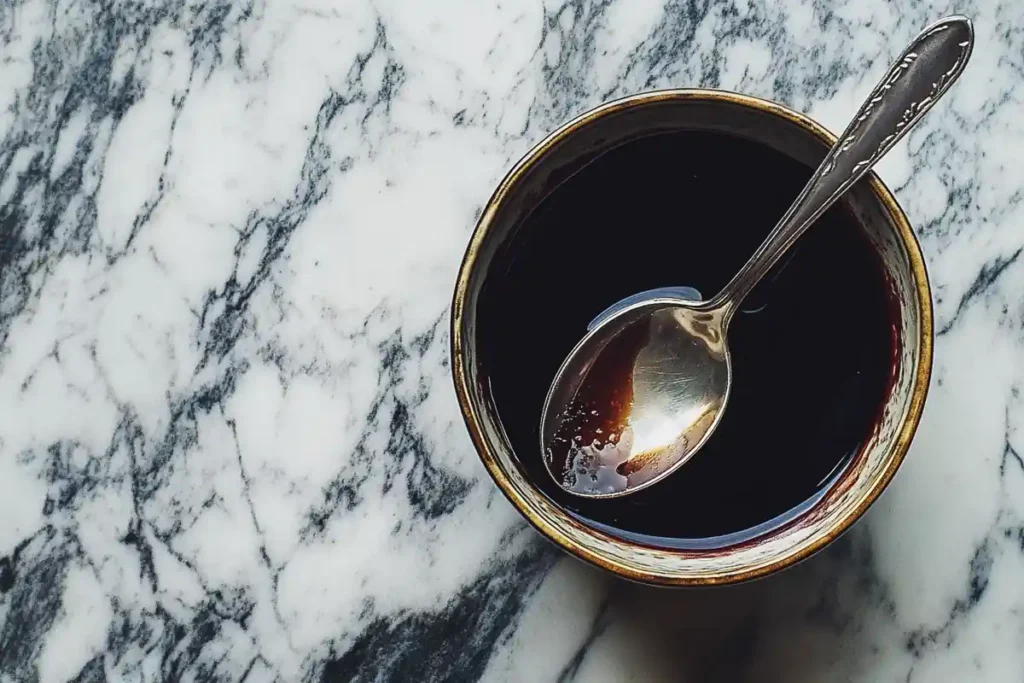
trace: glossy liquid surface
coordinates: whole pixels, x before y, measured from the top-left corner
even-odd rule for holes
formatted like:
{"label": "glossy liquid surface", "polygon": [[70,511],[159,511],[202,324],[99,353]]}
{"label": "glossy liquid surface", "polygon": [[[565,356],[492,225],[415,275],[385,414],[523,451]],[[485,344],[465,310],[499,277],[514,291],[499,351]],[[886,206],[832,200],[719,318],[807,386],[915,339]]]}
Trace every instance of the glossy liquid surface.
{"label": "glossy liquid surface", "polygon": [[628,468],[637,462],[637,458],[630,459],[635,435],[629,418],[634,399],[633,372],[638,353],[648,340],[647,325],[633,324],[609,343],[595,359],[566,408],[555,416],[557,426],[550,445],[542,454],[551,464],[549,472],[559,472],[563,487],[582,493],[623,491],[627,488]]}
{"label": "glossy liquid surface", "polygon": [[592,526],[629,540],[665,547],[715,547],[739,541],[789,520],[813,504],[842,471],[871,432],[892,379],[896,320],[882,266],[863,232],[841,203],[833,207],[747,299],[728,330],[735,378],[731,397],[719,427],[693,460],[660,483],[620,499],[588,500],[563,492],[546,472],[539,444],[539,420],[543,400],[556,370],[596,314],[629,294],[658,287],[688,285],[709,297],[722,287],[762,241],[809,178],[812,170],[764,146],[721,134],[682,132],[643,138],[610,151],[557,188],[529,215],[493,266],[478,306],[480,345],[500,419],[527,477],[557,504]]}

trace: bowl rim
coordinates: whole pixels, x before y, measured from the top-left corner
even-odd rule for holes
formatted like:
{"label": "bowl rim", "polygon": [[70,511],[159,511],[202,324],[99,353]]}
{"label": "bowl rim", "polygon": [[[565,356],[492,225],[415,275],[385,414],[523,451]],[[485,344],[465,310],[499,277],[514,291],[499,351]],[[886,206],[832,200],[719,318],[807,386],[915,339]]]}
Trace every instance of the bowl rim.
{"label": "bowl rim", "polygon": [[918,339],[919,352],[906,416],[892,443],[892,458],[857,506],[815,539],[772,563],[756,567],[734,569],[703,576],[688,576],[637,571],[573,540],[532,511],[500,466],[480,423],[481,418],[471,398],[468,370],[464,361],[461,332],[465,324],[464,308],[479,251],[498,211],[509,192],[530,169],[547,155],[548,151],[578,130],[601,118],[629,108],[666,101],[699,101],[737,105],[789,121],[830,146],[835,143],[837,136],[808,116],[775,102],[726,90],[695,88],[650,90],[629,95],[603,103],[572,118],[547,135],[520,158],[498,184],[480,214],[460,265],[451,304],[450,339],[451,369],[460,411],[478,455],[492,479],[517,511],[546,538],[573,556],[624,578],[649,584],[672,586],[702,586],[738,583],[775,573],[803,561],[829,544],[857,522],[887,487],[904,460],[920,421],[929,388],[932,368],[934,332],[931,288],[920,244],[903,210],[890,190],[872,170],[864,179],[887,212],[906,252],[919,314]]}

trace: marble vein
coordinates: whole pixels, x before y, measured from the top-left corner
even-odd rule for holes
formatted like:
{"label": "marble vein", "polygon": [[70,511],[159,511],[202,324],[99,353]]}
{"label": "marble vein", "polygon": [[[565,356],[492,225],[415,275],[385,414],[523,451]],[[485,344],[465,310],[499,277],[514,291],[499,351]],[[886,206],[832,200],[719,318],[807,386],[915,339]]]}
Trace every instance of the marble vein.
{"label": "marble vein", "polygon": [[[1024,17],[1012,0],[943,3],[834,0],[513,0],[501,3],[373,1],[13,0],[0,4],[0,681],[679,681],[1019,681],[1024,640],[1024,201],[1024,118]],[[979,43],[964,78],[879,167],[918,230],[933,280],[938,338],[933,388],[918,437],[900,476],[864,520],[825,553],[775,578],[723,591],[665,592],[619,583],[560,554],[523,523],[487,478],[464,431],[449,378],[448,305],[456,269],[479,209],[508,166],[552,128],[601,101],[649,88],[699,86],[731,89],[781,101],[839,131],[905,42],[927,23],[954,10],[973,16]]]}

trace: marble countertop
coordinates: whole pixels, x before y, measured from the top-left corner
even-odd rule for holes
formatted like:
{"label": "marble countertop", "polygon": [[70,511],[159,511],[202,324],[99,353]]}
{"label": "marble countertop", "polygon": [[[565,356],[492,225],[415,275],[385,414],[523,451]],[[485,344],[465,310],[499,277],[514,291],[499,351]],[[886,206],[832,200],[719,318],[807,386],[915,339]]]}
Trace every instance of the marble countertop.
{"label": "marble countertop", "polygon": [[[1019,681],[1024,663],[1024,335],[1024,16],[1015,0],[950,5],[876,0],[712,1],[602,0],[245,2],[6,0],[0,17],[0,681],[694,681]],[[621,583],[558,552],[522,521],[485,475],[461,422],[448,367],[448,304],[457,266],[480,207],[510,164],[563,120],[609,98],[655,87],[716,86],[779,100],[839,130],[903,45],[925,25],[952,10],[974,17],[979,44],[962,82],[879,167],[919,231],[935,288],[937,342],[932,390],[913,450],[887,493],[841,541],[804,564],[767,580],[716,591],[664,591]]]}

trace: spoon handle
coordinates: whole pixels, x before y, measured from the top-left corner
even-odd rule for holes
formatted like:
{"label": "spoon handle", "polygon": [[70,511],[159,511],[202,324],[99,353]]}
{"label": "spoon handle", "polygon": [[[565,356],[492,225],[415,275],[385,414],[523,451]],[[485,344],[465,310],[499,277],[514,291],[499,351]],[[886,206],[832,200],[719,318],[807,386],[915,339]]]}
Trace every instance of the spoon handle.
{"label": "spoon handle", "polygon": [[750,259],[722,291],[708,304],[708,308],[722,309],[727,322],[740,303],[766,273],[819,216],[840,196],[867,173],[882,156],[911,129],[947,90],[963,71],[973,49],[973,28],[969,18],[952,15],[933,24],[921,32],[895,62],[872,92],[847,128],[837,141],[794,203]]}

